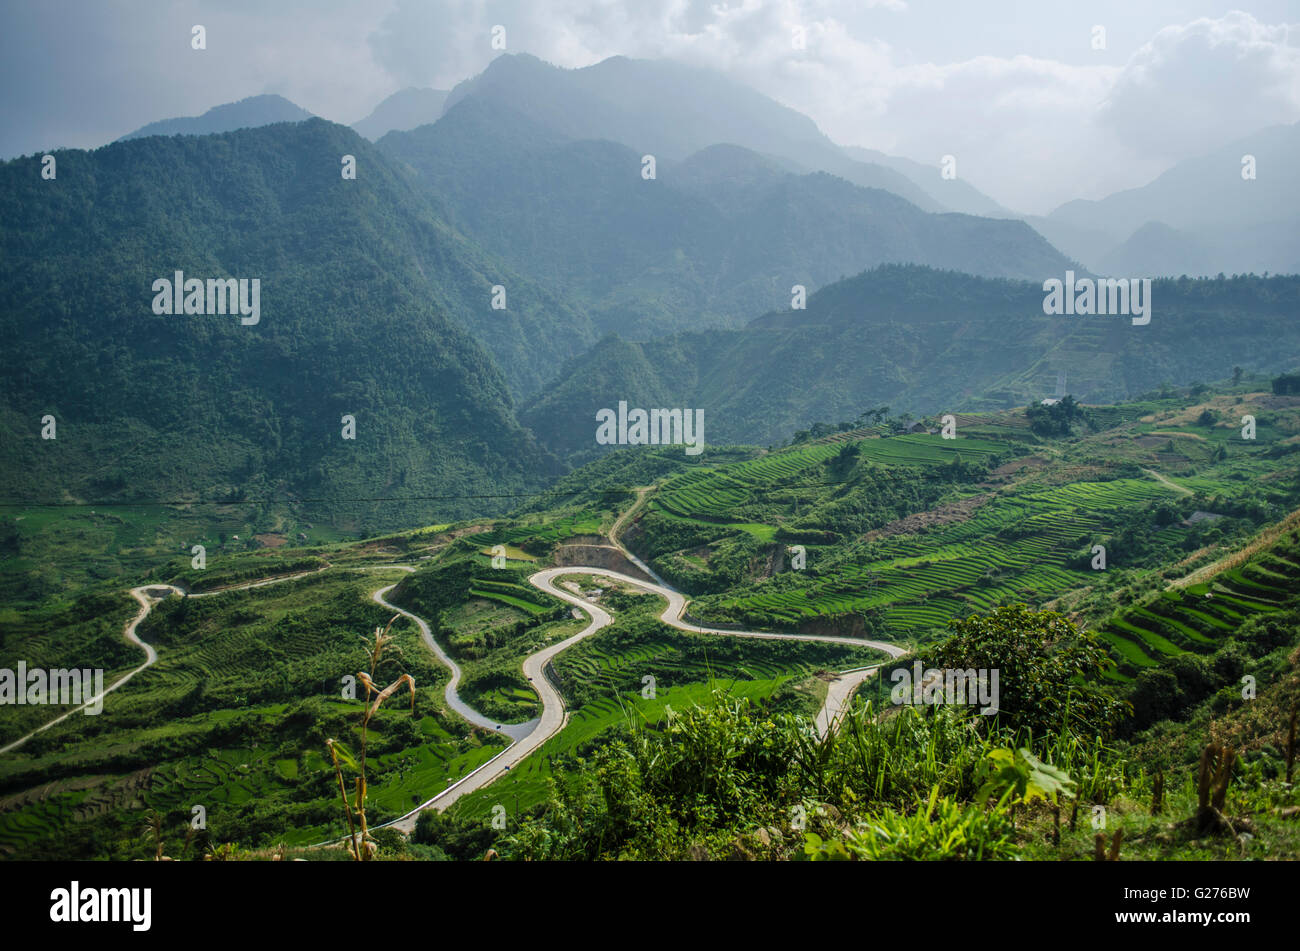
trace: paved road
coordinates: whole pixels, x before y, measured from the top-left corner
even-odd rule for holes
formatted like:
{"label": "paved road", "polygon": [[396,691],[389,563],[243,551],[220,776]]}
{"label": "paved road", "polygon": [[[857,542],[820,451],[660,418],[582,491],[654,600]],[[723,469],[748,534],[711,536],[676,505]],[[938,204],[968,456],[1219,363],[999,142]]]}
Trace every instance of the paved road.
{"label": "paved road", "polygon": [[[445,809],[461,797],[486,786],[523,759],[562,729],[568,720],[562,696],[545,675],[545,667],[559,653],[610,624],[613,618],[603,608],[556,584],[560,576],[585,575],[607,577],[664,597],[667,603],[660,619],[666,624],[687,632],[765,639],[815,641],[873,648],[896,658],[905,652],[897,645],[858,638],[745,631],[705,627],[683,620],[687,605],[685,596],[665,582],[651,583],[600,567],[570,566],[545,569],[532,575],[528,581],[541,591],[584,610],[592,620],[583,630],[524,659],[523,669],[543,704],[542,716],[521,724],[497,724],[461,700],[457,688],[462,672],[433,637],[426,620],[387,601],[385,597],[396,585],[391,584],[372,592],[373,601],[415,622],[427,647],[450,669],[452,676],[444,692],[449,707],[472,724],[508,737],[512,742],[502,752],[400,818],[376,828],[391,826],[406,832],[413,831],[417,815],[428,808]],[[132,596],[140,603],[140,610],[124,629],[124,637],[145,652],[145,662],[120,678],[101,693],[0,749],[0,754],[18,748],[35,735],[50,728],[121,687],[157,660],[157,651],[135,633],[155,605],[172,593],[186,595],[182,588],[164,584],[150,584],[131,589]],[[824,736],[839,723],[858,685],[879,668],[871,667],[843,673],[828,685],[827,698],[816,720],[818,732]],[[320,569],[188,595],[204,597],[292,580],[333,567],[327,564]],[[658,575],[619,543],[617,530],[610,534],[632,562],[656,579]],[[382,565],[359,569],[416,571],[410,565]],[[631,510],[616,523],[616,529],[623,526]]]}
{"label": "paved road", "polygon": [[[127,673],[97,695],[0,749],[0,754],[19,748],[34,736],[62,722],[70,716],[99,701],[108,694],[118,689],[157,660],[156,650],[137,636],[136,631],[155,605],[172,594],[187,595],[183,589],[169,584],[153,583],[131,589],[130,593],[141,605],[139,612],[124,628],[125,639],[145,651],[145,662]],[[241,583],[210,591],[188,594],[192,598],[213,596],[233,591],[260,587],[296,579],[328,569],[332,566],[327,563],[319,569],[264,580]],[[153,593],[166,591],[162,596]]]}
{"label": "paved road", "polygon": [[[528,578],[531,584],[545,593],[580,608],[591,616],[591,622],[581,631],[524,659],[523,669],[543,703],[543,713],[526,736],[518,739],[501,753],[397,820],[384,824],[408,833],[413,830],[419,813],[427,809],[444,810],[460,798],[491,783],[562,729],[567,721],[563,698],[543,673],[546,665],[559,653],[611,623],[613,618],[602,608],[555,583],[561,576],[588,575],[604,577],[630,584],[665,598],[667,604],[659,619],[668,625],[689,632],[763,639],[813,641],[872,648],[897,658],[906,651],[897,645],[865,639],[818,635],[756,632],[704,627],[682,620],[687,604],[684,594],[666,585],[648,582],[601,567],[563,566],[539,571]],[[841,720],[858,685],[878,668],[871,667],[844,673],[829,685],[827,697],[817,719],[817,729],[824,737]]]}
{"label": "paved road", "polygon": [[[385,596],[397,585],[393,584],[372,593],[372,599],[379,604],[415,622],[426,645],[451,672],[451,677],[445,689],[444,694],[448,706],[473,725],[504,735],[517,742],[531,734],[540,722],[538,718],[519,724],[500,724],[476,711],[461,699],[457,689],[463,672],[432,636],[428,623],[422,618],[385,600]],[[415,568],[405,565],[382,566],[412,572]]]}
{"label": "paved road", "polygon": [[[130,593],[140,604],[140,610],[125,627],[124,635],[127,640],[144,650],[146,658],[143,664],[127,673],[97,695],[0,749],[0,754],[13,750],[23,745],[35,735],[52,727],[101,700],[108,694],[116,690],[156,661],[157,654],[154,648],[140,639],[136,633],[137,627],[148,615],[153,605],[162,599],[149,594],[153,591],[166,589],[168,593],[182,593],[179,588],[162,584],[152,584],[131,589]],[[25,685],[19,685],[19,689],[25,689]]]}

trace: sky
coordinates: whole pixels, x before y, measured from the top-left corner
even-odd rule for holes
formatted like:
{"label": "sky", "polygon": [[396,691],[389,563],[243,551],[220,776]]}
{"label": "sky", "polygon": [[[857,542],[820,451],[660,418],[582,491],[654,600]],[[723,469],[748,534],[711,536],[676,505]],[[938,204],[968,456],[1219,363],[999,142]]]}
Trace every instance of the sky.
{"label": "sky", "polygon": [[[481,71],[494,56],[492,28],[504,26],[507,52],[526,52],[562,67],[583,67],[613,55],[675,59],[716,69],[811,117],[833,140],[933,163],[953,154],[960,176],[1011,209],[1036,215],[1074,198],[1095,198],[1146,183],[1172,164],[1274,124],[1300,121],[1300,0],[1223,3],[1157,0],[644,0],[364,0],[187,0],[166,4],[144,0],[0,0],[0,159],[61,147],[94,148],[157,119],[200,114],[216,104],[273,92],[328,120],[354,123],[395,90],[413,85],[447,89]],[[195,23],[206,27],[207,49],[190,48]]]}

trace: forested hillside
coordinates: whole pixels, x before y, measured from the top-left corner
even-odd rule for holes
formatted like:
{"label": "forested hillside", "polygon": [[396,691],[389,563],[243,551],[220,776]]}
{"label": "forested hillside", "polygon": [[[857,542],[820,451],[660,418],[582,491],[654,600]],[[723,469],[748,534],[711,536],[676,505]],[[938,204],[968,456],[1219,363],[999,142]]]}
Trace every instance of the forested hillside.
{"label": "forested hillside", "polygon": [[1234,368],[1268,373],[1291,369],[1299,339],[1300,279],[1293,277],[1153,281],[1151,323],[1136,327],[1127,316],[1045,316],[1041,284],[987,279],[918,267],[886,266],[834,284],[809,297],[807,310],[774,312],[753,320],[744,329],[686,333],[642,343],[607,338],[566,368],[564,374],[525,407],[522,417],[544,443],[561,453],[594,452],[595,412],[625,399],[630,406],[703,407],[708,443],[781,443],[813,420],[852,420],[868,408],[887,403],[896,412],[955,411],[1007,407],[1054,395],[1058,375],[1064,373],[1070,393],[1089,403],[1132,398],[1166,386],[1225,378]]}
{"label": "forested hillside", "polygon": [[[452,496],[539,487],[554,465],[515,420],[507,377],[466,327],[487,323],[518,328],[540,309],[564,319],[567,312],[451,230],[406,175],[353,131],[319,120],[204,137],[146,138],[87,151],[56,151],[57,178],[43,181],[36,157],[0,165],[0,216],[4,221],[0,279],[8,297],[0,316],[4,345],[0,390],[0,469],[9,501],[241,500],[289,497],[326,500],[398,496]],[[186,278],[259,280],[260,314],[256,325],[230,314],[156,315],[153,282],[180,270]],[[360,518],[370,525],[399,524],[458,509],[446,502],[404,506],[357,503],[343,510],[317,509],[306,516]],[[492,311],[490,290],[496,282],[509,285],[511,311]],[[356,180],[341,177],[342,156],[356,156]],[[527,348],[527,334],[513,333],[503,348]],[[54,440],[41,438],[44,416],[55,418]],[[355,439],[343,439],[344,415],[355,417]]]}
{"label": "forested hillside", "polygon": [[[418,171],[420,180],[448,207],[453,224],[590,315],[598,330],[641,340],[673,331],[737,325],[771,309],[789,305],[794,284],[814,289],[883,262],[911,262],[990,276],[1034,279],[1066,269],[1068,260],[1024,223],[953,214],[929,214],[892,191],[862,186],[837,173],[815,172],[735,144],[712,145],[678,159],[659,151],[652,179],[643,178],[643,154],[656,154],[653,142],[640,151],[620,142],[577,138],[518,104],[472,94],[450,106],[438,123],[383,137],[378,146]],[[559,331],[567,341],[579,334]]]}

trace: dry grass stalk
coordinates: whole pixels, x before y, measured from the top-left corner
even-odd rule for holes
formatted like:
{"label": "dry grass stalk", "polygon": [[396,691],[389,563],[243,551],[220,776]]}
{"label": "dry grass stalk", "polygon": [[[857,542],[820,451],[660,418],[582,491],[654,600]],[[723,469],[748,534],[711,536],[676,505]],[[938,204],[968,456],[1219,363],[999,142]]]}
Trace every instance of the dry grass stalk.
{"label": "dry grass stalk", "polygon": [[1286,757],[1286,781],[1289,785],[1292,782],[1296,748],[1297,730],[1297,714],[1300,704],[1293,703],[1290,715]]}
{"label": "dry grass stalk", "polygon": [[1197,787],[1198,807],[1194,822],[1198,834],[1235,833],[1233,825],[1223,814],[1228,786],[1237,753],[1233,747],[1211,742],[1203,750],[1200,762]]}
{"label": "dry grass stalk", "polygon": [[[367,794],[366,765],[369,723],[383,702],[405,685],[410,692],[410,714],[415,715],[415,681],[409,674],[402,674],[390,685],[380,690],[373,678],[385,651],[393,639],[389,631],[400,615],[394,615],[383,629],[376,628],[373,641],[367,641],[368,671],[358,672],[358,680],[366,687],[366,697],[361,726],[361,754],[358,764],[342,745],[333,739],[327,740],[349,829],[349,852],[355,861],[364,861],[374,858],[377,852],[377,845],[370,837],[365,808]],[[349,802],[342,769],[345,764],[357,770],[354,801]]]}

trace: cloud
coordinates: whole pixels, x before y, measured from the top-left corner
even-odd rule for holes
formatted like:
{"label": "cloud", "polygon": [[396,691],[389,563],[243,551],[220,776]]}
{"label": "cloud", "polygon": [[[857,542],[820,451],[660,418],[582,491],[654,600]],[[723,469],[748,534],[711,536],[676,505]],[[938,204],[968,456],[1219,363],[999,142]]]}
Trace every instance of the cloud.
{"label": "cloud", "polygon": [[1298,28],[1260,23],[1248,13],[1234,11],[1217,20],[1202,18],[1182,26],[1164,27],[1131,57],[1099,112],[1099,119],[1135,150],[1155,157],[1174,158],[1204,151],[1268,125],[1300,119],[1300,49],[1290,44]]}
{"label": "cloud", "polygon": [[[289,0],[269,6],[260,0],[181,0],[163,12],[142,13],[137,0],[96,0],[69,18],[59,4],[17,5],[8,31],[0,31],[0,80],[15,92],[0,122],[0,155],[61,144],[94,146],[160,117],[199,114],[211,106],[263,92],[278,92],[320,116],[354,122],[397,87],[449,87],[482,71],[499,52],[490,46],[493,25],[506,27],[507,52],[528,52],[562,67],[584,67],[614,55],[672,59],[716,69],[813,118],[832,139],[938,164],[942,155],[956,155],[960,176],[1018,211],[1046,211],[1059,202],[1144,184],[1175,161],[1272,124],[1300,120],[1300,51],[1292,44],[1298,27],[1267,24],[1242,11],[1167,27],[1152,15],[1136,40],[1151,37],[1122,64],[1087,51],[1086,34],[1071,17],[1038,7],[990,31],[985,13],[959,1],[940,11],[915,9],[900,0],[499,0]],[[190,23],[208,26],[209,51],[201,54],[188,49]],[[1045,52],[1053,36],[1078,36],[1078,45]],[[1123,0],[1100,0],[1100,6],[1123,11]],[[803,49],[794,44],[794,29],[803,30]]]}
{"label": "cloud", "polygon": [[[936,164],[946,153],[958,156],[958,173],[1013,208],[1045,211],[1062,201],[1141,183],[1163,170],[1160,161],[1133,153],[1115,129],[1097,125],[1098,111],[1120,76],[1121,67],[1101,64],[1068,65],[1044,58],[979,56],[955,63],[903,62],[901,54],[857,18],[862,5],[825,0],[742,0],[732,3],[709,0],[644,0],[635,4],[572,0],[540,5],[522,0],[484,5],[445,0],[434,4],[400,0],[369,41],[377,59],[401,84],[447,86],[482,70],[495,54],[488,41],[493,24],[505,25],[509,52],[527,52],[566,68],[583,67],[613,55],[673,59],[720,71],[809,116],[835,141],[900,154]],[[907,17],[904,3],[877,4],[881,11]],[[803,48],[794,42],[796,28],[802,29]]]}
{"label": "cloud", "polygon": [[[376,58],[401,84],[449,86],[482,70],[497,52],[489,45],[493,25],[506,27],[507,52],[527,52],[564,67],[582,67],[616,55],[644,58],[671,58],[722,70],[759,71],[796,58],[792,32],[797,25],[807,29],[809,48],[821,37],[844,30],[832,14],[843,4],[826,0],[745,0],[730,3],[710,0],[561,0],[543,5],[527,0],[507,0],[486,6],[471,0],[400,0],[368,40]],[[860,0],[849,6],[905,10],[902,0]]]}
{"label": "cloud", "polygon": [[[862,134],[884,143],[875,147],[935,164],[936,172],[941,156],[951,154],[957,159],[957,173],[1013,208],[1032,211],[1044,210],[1082,194],[1110,191],[1117,183],[1130,184],[1134,174],[1155,174],[1160,168],[1153,162],[1136,171],[1131,164],[1137,160],[1110,131],[1096,126],[1096,111],[1118,73],[1117,67],[1069,65],[1021,55],[1013,58],[979,57],[946,66],[925,65],[903,68],[892,76],[879,113],[862,127]],[[1129,163],[1119,175],[1115,166]]]}

